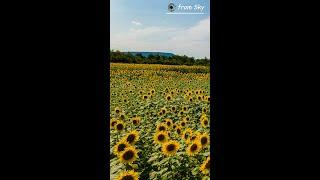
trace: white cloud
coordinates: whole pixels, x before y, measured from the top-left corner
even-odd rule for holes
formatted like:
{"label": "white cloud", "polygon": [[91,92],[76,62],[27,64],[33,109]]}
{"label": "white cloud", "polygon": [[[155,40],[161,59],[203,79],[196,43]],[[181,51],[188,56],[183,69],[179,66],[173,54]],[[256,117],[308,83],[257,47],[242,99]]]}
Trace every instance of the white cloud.
{"label": "white cloud", "polygon": [[132,19],[131,23],[138,26],[142,25],[140,22],[133,20]]}
{"label": "white cloud", "polygon": [[122,51],[156,51],[171,52],[179,55],[183,55],[192,56],[197,58],[210,57],[210,17],[209,17],[200,21],[192,27],[184,28],[160,27],[155,26],[142,28],[131,28],[128,32],[124,33],[117,33],[111,35],[111,48],[116,49]]}

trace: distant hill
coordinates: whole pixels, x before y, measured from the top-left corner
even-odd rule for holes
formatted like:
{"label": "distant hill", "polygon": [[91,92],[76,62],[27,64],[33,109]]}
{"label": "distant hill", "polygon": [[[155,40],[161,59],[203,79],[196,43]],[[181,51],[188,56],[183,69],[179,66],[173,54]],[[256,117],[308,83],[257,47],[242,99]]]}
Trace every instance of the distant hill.
{"label": "distant hill", "polygon": [[140,54],[145,57],[148,57],[150,55],[154,55],[154,56],[158,55],[160,56],[171,57],[175,55],[172,53],[158,52],[123,52],[125,53],[129,53],[135,56],[135,55]]}

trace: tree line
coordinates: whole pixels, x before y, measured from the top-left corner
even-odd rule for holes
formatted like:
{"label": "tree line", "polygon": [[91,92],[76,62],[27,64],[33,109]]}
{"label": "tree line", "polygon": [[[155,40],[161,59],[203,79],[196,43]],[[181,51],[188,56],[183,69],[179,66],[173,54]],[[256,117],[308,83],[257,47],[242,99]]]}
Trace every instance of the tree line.
{"label": "tree line", "polygon": [[153,55],[151,54],[147,57],[142,56],[142,54],[138,54],[134,55],[130,53],[126,53],[118,51],[110,50],[110,62],[117,63],[126,63],[147,64],[155,64],[176,65],[186,65],[190,66],[195,65],[210,66],[210,59],[206,58],[206,57],[202,59],[196,59],[193,57],[175,55],[166,57],[168,56]]}

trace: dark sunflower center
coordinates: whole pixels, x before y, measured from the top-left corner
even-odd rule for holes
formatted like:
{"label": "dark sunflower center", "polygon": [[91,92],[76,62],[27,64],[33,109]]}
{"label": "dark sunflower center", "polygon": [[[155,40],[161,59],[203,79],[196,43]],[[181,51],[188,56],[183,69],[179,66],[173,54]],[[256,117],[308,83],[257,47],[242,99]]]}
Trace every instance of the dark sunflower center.
{"label": "dark sunflower center", "polygon": [[184,126],[185,126],[185,122],[182,122],[181,125]]}
{"label": "dark sunflower center", "polygon": [[205,166],[206,169],[210,169],[210,161],[208,161]]}
{"label": "dark sunflower center", "polygon": [[175,107],[172,107],[172,110],[175,110]]}
{"label": "dark sunflower center", "polygon": [[116,113],[119,113],[121,111],[117,110],[116,109]]}
{"label": "dark sunflower center", "polygon": [[161,134],[158,136],[158,140],[161,141],[165,139],[165,136]]}
{"label": "dark sunflower center", "polygon": [[190,149],[192,151],[196,151],[198,147],[196,144],[193,144]]}
{"label": "dark sunflower center", "polygon": [[204,112],[207,112],[206,108],[205,110],[204,108]]}
{"label": "dark sunflower center", "polygon": [[162,110],[163,115],[166,111],[164,110]]}
{"label": "dark sunflower center", "polygon": [[171,99],[170,95],[168,98],[167,96],[167,100],[170,100]]}
{"label": "dark sunflower center", "polygon": [[184,109],[185,112],[186,110],[186,108],[182,108]]}
{"label": "dark sunflower center", "polygon": [[125,144],[119,144],[118,149],[119,152],[124,150],[126,146]]}
{"label": "dark sunflower center", "polygon": [[189,136],[188,134],[185,134],[184,138],[185,137],[186,140]]}
{"label": "dark sunflower center", "polygon": [[147,99],[147,96],[144,96],[144,99]]}
{"label": "dark sunflower center", "polygon": [[121,180],[134,180],[134,179],[132,175],[128,175],[124,176]]}
{"label": "dark sunflower center", "polygon": [[134,134],[130,134],[127,138],[127,140],[130,144],[131,143],[135,140],[135,135]]}
{"label": "dark sunflower center", "polygon": [[187,117],[186,120],[189,120],[189,117]]}
{"label": "dark sunflower center", "polygon": [[112,125],[113,126],[118,122],[112,122],[111,126]]}
{"label": "dark sunflower center", "polygon": [[179,129],[177,129],[177,133],[180,134],[181,132],[181,130]]}
{"label": "dark sunflower center", "polygon": [[122,124],[118,124],[117,127],[118,130],[122,130],[123,129],[123,125]]}
{"label": "dark sunflower center", "polygon": [[134,156],[134,152],[130,150],[126,152],[123,154],[123,159],[128,160],[132,159]]}
{"label": "dark sunflower center", "polygon": [[176,127],[176,125],[173,125],[174,130]]}
{"label": "dark sunflower center", "polygon": [[133,124],[137,124],[137,120],[133,120]]}
{"label": "dark sunflower center", "polygon": [[208,123],[207,119],[206,121],[205,119],[204,124],[207,125]]}
{"label": "dark sunflower center", "polygon": [[166,148],[167,151],[171,151],[175,150],[175,145],[173,144],[169,144]]}
{"label": "dark sunflower center", "polygon": [[169,127],[171,124],[171,122],[168,121],[167,124]]}
{"label": "dark sunflower center", "polygon": [[162,112],[160,112],[159,115],[162,115]]}
{"label": "dark sunflower center", "polygon": [[201,144],[203,145],[207,143],[208,141],[209,140],[205,137],[202,137],[201,140]]}
{"label": "dark sunflower center", "polygon": [[164,131],[165,129],[165,127],[164,126],[160,126],[159,129],[160,131]]}
{"label": "dark sunflower center", "polygon": [[192,139],[190,140],[193,140],[197,137],[194,136],[190,138]]}
{"label": "dark sunflower center", "polygon": [[192,99],[189,100],[192,101]]}

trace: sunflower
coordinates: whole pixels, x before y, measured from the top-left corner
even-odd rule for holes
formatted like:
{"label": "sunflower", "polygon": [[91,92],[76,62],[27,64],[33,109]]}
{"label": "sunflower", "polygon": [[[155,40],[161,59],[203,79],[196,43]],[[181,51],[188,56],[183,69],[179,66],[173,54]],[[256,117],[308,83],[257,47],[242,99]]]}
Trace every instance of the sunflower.
{"label": "sunflower", "polygon": [[116,127],[115,126],[118,122],[118,120],[114,118],[112,118],[110,123],[110,127],[112,128]]}
{"label": "sunflower", "polygon": [[166,131],[167,129],[167,127],[166,123],[160,123],[157,125],[157,129],[156,127],[157,132],[162,131]]}
{"label": "sunflower", "polygon": [[202,107],[202,112],[205,113],[209,112],[208,111],[208,110],[205,106],[203,109]]}
{"label": "sunflower", "polygon": [[125,114],[123,113],[122,112],[119,116],[120,121],[121,120],[125,120],[126,118]]}
{"label": "sunflower", "polygon": [[122,122],[124,121],[118,121],[118,123],[116,125],[116,130],[119,131],[120,131],[124,130],[125,126],[126,125]]}
{"label": "sunflower", "polygon": [[153,93],[154,95],[155,91],[153,88],[150,92],[151,92],[152,95]]}
{"label": "sunflower", "polygon": [[121,112],[121,109],[118,107],[115,108],[115,113],[118,114],[122,113]]}
{"label": "sunflower", "polygon": [[160,132],[155,133],[154,138],[153,136],[154,142],[155,143],[161,144],[165,142],[169,139],[167,132],[160,131]]}
{"label": "sunflower", "polygon": [[168,128],[170,128],[171,127],[173,123],[172,120],[167,118],[166,120],[165,118],[165,122]]}
{"label": "sunflower", "polygon": [[207,117],[206,116],[202,118],[201,119],[201,123],[202,127],[208,127],[209,123],[209,121]]}
{"label": "sunflower", "polygon": [[167,156],[172,156],[176,154],[180,146],[178,142],[176,141],[171,141],[173,140],[169,141],[163,144],[162,149],[162,153]]}
{"label": "sunflower", "polygon": [[184,140],[188,140],[192,134],[192,130],[189,128],[187,128],[183,133],[183,138]]}
{"label": "sunflower", "polygon": [[113,150],[114,154],[118,155],[127,148],[130,147],[130,144],[127,142],[123,140],[120,141],[115,145]]}
{"label": "sunflower", "polygon": [[208,134],[206,133],[201,134],[203,135],[198,136],[198,140],[200,143],[202,147],[203,148],[208,145],[210,144],[210,138]]}
{"label": "sunflower", "polygon": [[188,121],[190,120],[190,116],[189,115],[184,118],[187,122]]}
{"label": "sunflower", "polygon": [[200,95],[198,95],[197,98],[198,101],[201,101],[202,100],[202,96]]}
{"label": "sunflower", "polygon": [[139,137],[139,132],[136,130],[132,130],[134,131],[129,132],[125,137],[124,139],[130,144],[132,145],[138,141],[140,136]]}
{"label": "sunflower", "polygon": [[138,177],[138,173],[136,172],[133,171],[135,170],[129,170],[131,171],[124,170],[126,171],[121,172],[118,177],[117,180],[136,180],[140,179]]}
{"label": "sunflower", "polygon": [[130,146],[127,148],[119,154],[120,162],[128,164],[128,163],[130,164],[135,161],[138,157],[137,150],[132,146]]}
{"label": "sunflower", "polygon": [[162,116],[164,114],[161,112],[162,111],[158,112],[158,116]]}
{"label": "sunflower", "polygon": [[182,127],[184,127],[188,124],[187,123],[186,119],[183,119],[180,123],[181,128]]}
{"label": "sunflower", "polygon": [[171,109],[172,112],[176,112],[176,107],[174,106],[172,106]]}
{"label": "sunflower", "polygon": [[178,126],[177,128],[176,126],[176,131],[178,135],[181,135],[182,131],[180,126]]}
{"label": "sunflower", "polygon": [[160,111],[162,112],[162,115],[165,115],[167,111],[165,107],[163,109],[162,107]]}
{"label": "sunflower", "polygon": [[190,101],[188,102],[193,102],[193,98],[191,97],[190,96],[188,100]]}
{"label": "sunflower", "polygon": [[188,109],[188,107],[187,106],[183,106],[182,109],[183,111],[187,111]]}
{"label": "sunflower", "polygon": [[143,95],[143,99],[145,100],[148,99],[148,95]]}
{"label": "sunflower", "polygon": [[167,95],[166,98],[167,102],[168,101],[172,100],[172,96],[171,95]]}
{"label": "sunflower", "polygon": [[187,150],[186,150],[188,155],[191,156],[195,156],[193,155],[198,154],[201,148],[201,144],[197,141],[193,141],[187,148]]}
{"label": "sunflower", "polygon": [[210,155],[202,164],[200,167],[201,172],[206,175],[209,174],[210,170]]}
{"label": "sunflower", "polygon": [[140,118],[136,117],[134,118],[132,118],[132,122],[135,126],[136,125],[140,124]]}

